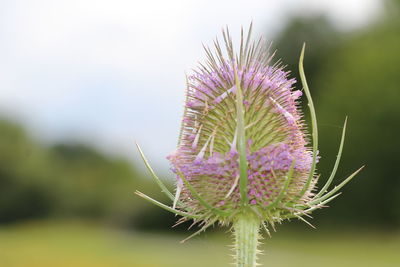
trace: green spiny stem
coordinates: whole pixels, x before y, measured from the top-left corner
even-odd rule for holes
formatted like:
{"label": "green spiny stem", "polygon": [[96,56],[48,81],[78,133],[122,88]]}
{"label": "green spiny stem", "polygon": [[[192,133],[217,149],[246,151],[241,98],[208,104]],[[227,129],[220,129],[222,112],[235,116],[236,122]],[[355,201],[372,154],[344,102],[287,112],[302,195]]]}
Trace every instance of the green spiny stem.
{"label": "green spiny stem", "polygon": [[234,230],[235,242],[234,249],[235,247],[235,251],[236,267],[256,267],[257,251],[258,241],[260,237],[259,231],[261,224],[261,222],[259,218],[251,212],[246,213],[241,213],[237,215],[233,225]]}

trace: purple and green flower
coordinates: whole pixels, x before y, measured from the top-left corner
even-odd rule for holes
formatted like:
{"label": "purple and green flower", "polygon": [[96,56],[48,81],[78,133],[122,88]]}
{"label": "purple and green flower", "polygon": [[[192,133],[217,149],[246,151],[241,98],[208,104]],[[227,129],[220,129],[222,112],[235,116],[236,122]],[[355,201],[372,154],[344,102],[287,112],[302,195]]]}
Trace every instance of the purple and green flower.
{"label": "purple and green flower", "polygon": [[[359,172],[361,168],[352,174],[328,192],[338,167],[343,147],[347,119],[345,120],[337,158],[331,174],[322,188],[318,191],[316,185],[319,177],[316,172],[316,165],[319,159],[317,121],[313,103],[303,69],[304,45],[301,53],[299,67],[303,91],[294,89],[295,79],[289,78],[289,72],[285,71],[280,61],[273,63],[273,55],[262,38],[256,41],[251,40],[251,26],[246,37],[242,29],[239,49],[236,53],[228,30],[223,31],[224,49],[216,39],[214,43],[214,51],[205,46],[207,61],[202,64],[187,77],[186,98],[178,148],[167,157],[176,176],[176,189],[173,195],[153,171],[139,146],[140,153],[147,167],[163,192],[171,199],[171,206],[163,204],[140,192],[135,192],[141,197],[169,211],[181,216],[178,223],[191,220],[200,225],[200,230],[194,236],[214,224],[231,225],[235,236],[236,266],[255,266],[260,229],[265,229],[269,236],[269,228],[275,229],[276,223],[296,218],[308,223],[304,217],[309,217],[311,212],[324,206],[340,194],[339,190]],[[300,98],[304,92],[307,99],[311,117],[311,134],[307,133],[300,105]]]}

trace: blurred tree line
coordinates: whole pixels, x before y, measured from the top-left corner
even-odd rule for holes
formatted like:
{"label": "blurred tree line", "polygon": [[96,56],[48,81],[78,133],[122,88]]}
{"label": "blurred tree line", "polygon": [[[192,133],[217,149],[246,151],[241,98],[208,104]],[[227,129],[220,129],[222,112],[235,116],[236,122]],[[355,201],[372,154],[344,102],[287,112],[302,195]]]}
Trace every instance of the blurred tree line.
{"label": "blurred tree line", "polygon": [[32,140],[20,126],[5,120],[0,120],[0,223],[10,223],[28,219],[48,217],[63,218],[81,218],[122,225],[130,225],[139,214],[144,203],[133,196],[133,191],[139,187],[150,192],[149,182],[138,173],[128,161],[103,155],[91,147],[77,144],[59,144],[47,147]]}
{"label": "blurred tree line", "polygon": [[400,126],[400,1],[386,1],[387,12],[380,20],[362,30],[346,33],[340,33],[323,17],[306,18],[302,17],[293,19],[278,37],[277,48],[277,56],[285,62],[298,80],[298,61],[302,43],[306,41],[305,70],[313,97],[319,123],[321,160],[318,166],[321,177],[320,185],[324,183],[332,168],[336,156],[345,115],[349,117],[347,135],[342,160],[337,177],[339,182],[364,163],[367,167],[343,190],[344,194],[332,202],[330,210],[317,218],[327,222],[360,225],[400,226],[400,175],[397,168],[400,158],[399,154],[400,144],[399,134]]}

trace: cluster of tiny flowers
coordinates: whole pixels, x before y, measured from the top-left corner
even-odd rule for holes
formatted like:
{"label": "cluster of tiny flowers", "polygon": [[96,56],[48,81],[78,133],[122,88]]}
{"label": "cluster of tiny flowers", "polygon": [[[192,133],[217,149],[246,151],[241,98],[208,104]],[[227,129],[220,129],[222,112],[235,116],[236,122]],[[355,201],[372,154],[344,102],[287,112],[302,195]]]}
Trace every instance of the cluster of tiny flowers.
{"label": "cluster of tiny flowers", "polygon": [[[246,142],[247,174],[248,179],[247,194],[248,204],[258,207],[261,211],[279,199],[279,203],[291,203],[294,199],[297,204],[304,204],[311,198],[314,179],[303,195],[299,195],[309,176],[313,155],[308,147],[298,100],[303,93],[292,88],[296,80],[288,78],[288,74],[278,64],[270,65],[271,56],[261,48],[255,56],[248,51],[243,62],[237,62],[234,58],[224,59],[217,45],[215,58],[209,53],[208,67],[203,65],[188,77],[187,94],[179,144],[177,150],[167,157],[171,161],[172,170],[177,176],[177,196],[184,205],[197,213],[206,213],[208,209],[195,198],[182,180],[184,179],[211,205],[225,211],[231,212],[239,208],[241,200],[238,183],[239,173],[237,142],[236,96],[237,92],[236,75],[239,80],[243,98]],[[280,193],[285,185],[288,173],[292,165],[294,173],[283,198]]]}

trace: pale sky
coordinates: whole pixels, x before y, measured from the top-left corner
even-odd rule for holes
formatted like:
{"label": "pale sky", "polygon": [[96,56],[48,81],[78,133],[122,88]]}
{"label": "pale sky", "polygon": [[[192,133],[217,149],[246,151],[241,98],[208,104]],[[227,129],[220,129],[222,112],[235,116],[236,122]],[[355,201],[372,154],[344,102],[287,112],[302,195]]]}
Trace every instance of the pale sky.
{"label": "pale sky", "polygon": [[274,1],[194,0],[153,0],[139,1],[71,0],[67,1],[47,0],[1,0],[0,5],[0,113],[19,120],[38,138],[45,143],[60,140],[80,140],[91,143],[108,152],[126,155],[133,161],[139,159],[134,143],[136,139],[160,171],[166,171],[168,166],[165,156],[175,149],[183,106],[186,73],[204,58],[201,43],[210,44],[215,37],[220,34],[221,27],[228,25],[234,37],[237,37],[241,25],[247,26],[253,20],[256,35],[263,34],[267,40],[273,41],[273,35],[284,25],[290,14],[314,15],[321,12],[326,13],[335,25],[344,31],[362,27],[378,16],[383,9],[379,0],[345,0],[341,1],[321,0],[278,0]]}

